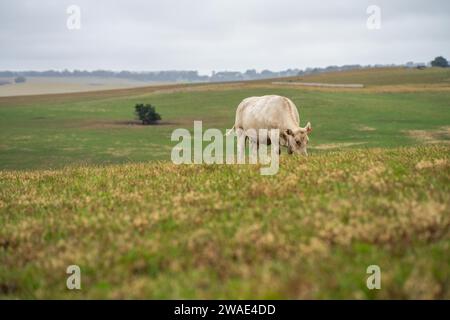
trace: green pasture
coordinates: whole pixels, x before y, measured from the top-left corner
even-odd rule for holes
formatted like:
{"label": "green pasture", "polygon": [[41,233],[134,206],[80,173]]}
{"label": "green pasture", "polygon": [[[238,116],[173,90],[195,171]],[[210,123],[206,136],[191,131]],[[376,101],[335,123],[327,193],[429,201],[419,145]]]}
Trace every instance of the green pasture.
{"label": "green pasture", "polygon": [[[450,92],[378,93],[352,91],[340,92],[314,91],[294,88],[264,87],[249,88],[243,87],[208,90],[198,90],[161,93],[142,93],[129,96],[91,99],[87,97],[67,102],[52,102],[51,97],[34,103],[31,96],[19,102],[0,101],[0,169],[40,169],[59,168],[71,164],[108,164],[170,159],[171,148],[177,143],[170,141],[172,131],[177,128],[186,128],[193,131],[193,120],[203,120],[203,128],[218,128],[224,130],[233,126],[235,109],[243,98],[256,95],[277,94],[291,98],[299,109],[301,125],[312,122],[313,132],[310,137],[310,152],[322,150],[320,145],[339,144],[352,145],[360,147],[388,147],[416,145],[423,142],[408,134],[409,130],[437,130],[450,124]],[[152,103],[163,118],[162,125],[144,126],[132,123],[134,119],[133,108],[136,103]],[[438,138],[448,140],[448,134]]]}

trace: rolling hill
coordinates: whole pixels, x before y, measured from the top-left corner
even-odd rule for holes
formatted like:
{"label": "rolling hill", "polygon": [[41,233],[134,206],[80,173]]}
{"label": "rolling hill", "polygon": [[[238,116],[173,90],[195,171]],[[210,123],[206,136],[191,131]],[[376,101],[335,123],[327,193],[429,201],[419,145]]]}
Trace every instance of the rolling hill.
{"label": "rolling hill", "polygon": [[[211,298],[295,299],[299,298],[376,299],[449,299],[450,181],[450,87],[447,69],[407,70],[362,70],[362,71],[286,80],[337,83],[364,83],[364,89],[308,88],[272,84],[272,80],[243,83],[204,84],[150,87],[82,93],[0,98],[0,298],[59,298],[66,299],[89,298]],[[281,154],[280,172],[273,176],[261,176],[257,165],[175,165],[168,158],[175,143],[170,141],[170,134],[176,127],[192,130],[193,120],[203,120],[204,128],[229,128],[233,123],[235,107],[244,97],[271,93],[287,96],[299,107],[301,124],[311,120],[313,127],[308,158]],[[144,127],[133,122],[133,105],[141,102],[154,104],[164,120],[160,125]],[[66,267],[77,264],[81,270],[81,290],[68,291]],[[369,290],[366,285],[369,265],[378,265],[381,270],[381,290]]]}

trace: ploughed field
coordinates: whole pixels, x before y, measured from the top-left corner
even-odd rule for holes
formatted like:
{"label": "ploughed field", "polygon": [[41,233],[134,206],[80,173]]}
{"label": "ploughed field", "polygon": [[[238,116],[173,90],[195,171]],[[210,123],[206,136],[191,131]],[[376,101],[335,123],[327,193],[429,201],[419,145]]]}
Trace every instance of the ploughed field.
{"label": "ploughed field", "polygon": [[[72,94],[0,98],[0,298],[371,298],[450,298],[450,161],[449,157],[450,97],[450,71],[435,68],[423,70],[389,69],[329,74],[329,78],[293,79],[298,81],[365,84],[363,89],[311,88],[261,81],[246,83],[179,85]],[[193,120],[203,120],[203,128],[231,128],[236,106],[245,96],[278,94],[290,97],[299,108],[301,125],[310,120],[314,129],[310,137],[309,157],[281,155],[279,173],[273,176],[261,176],[257,165],[174,165],[170,160],[171,149],[177,143],[170,141],[171,132],[177,128],[193,129]],[[134,103],[152,103],[164,119],[156,126],[140,126],[133,121]],[[66,267],[77,264],[81,270],[81,290],[67,290]],[[369,290],[366,285],[369,265],[378,265],[381,270],[381,290]]]}

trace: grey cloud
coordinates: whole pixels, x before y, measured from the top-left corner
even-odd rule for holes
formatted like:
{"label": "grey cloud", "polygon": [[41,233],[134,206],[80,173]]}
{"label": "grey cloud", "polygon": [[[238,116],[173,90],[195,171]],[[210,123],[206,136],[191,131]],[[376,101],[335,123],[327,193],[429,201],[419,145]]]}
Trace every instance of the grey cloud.
{"label": "grey cloud", "polygon": [[[199,0],[183,1],[177,0],[155,1],[124,0],[110,1],[65,0],[61,1],[2,0],[0,4],[0,69],[97,69],[163,70],[172,69],[195,69],[206,72],[213,70],[278,69],[339,64],[400,63],[410,60],[428,61],[437,55],[449,55],[450,45],[447,39],[450,28],[450,2],[434,0],[426,1],[370,1],[366,0],[338,1],[252,0]],[[371,31],[366,28],[366,7],[371,4],[378,4],[382,11],[382,29]],[[80,31],[69,31],[66,27],[66,8],[72,4],[80,5],[82,26]]]}

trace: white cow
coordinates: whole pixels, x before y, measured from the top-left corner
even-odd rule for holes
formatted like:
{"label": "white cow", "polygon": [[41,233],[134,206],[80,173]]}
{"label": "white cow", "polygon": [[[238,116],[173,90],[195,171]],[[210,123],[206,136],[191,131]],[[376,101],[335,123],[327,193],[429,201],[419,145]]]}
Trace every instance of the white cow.
{"label": "white cow", "polygon": [[[308,134],[313,130],[309,121],[304,128],[299,126],[299,113],[294,103],[288,98],[276,95],[268,95],[259,97],[250,97],[243,100],[237,108],[236,113],[235,123],[233,127],[226,135],[230,134],[234,129],[238,137],[238,154],[242,154],[245,149],[245,140],[249,139],[251,145],[258,147],[260,143],[265,143],[264,141],[258,141],[258,136],[255,136],[254,132],[260,129],[279,129],[280,133],[280,145],[288,147],[288,154],[297,153],[307,155],[306,147],[309,140]],[[270,138],[266,143],[270,144]]]}

